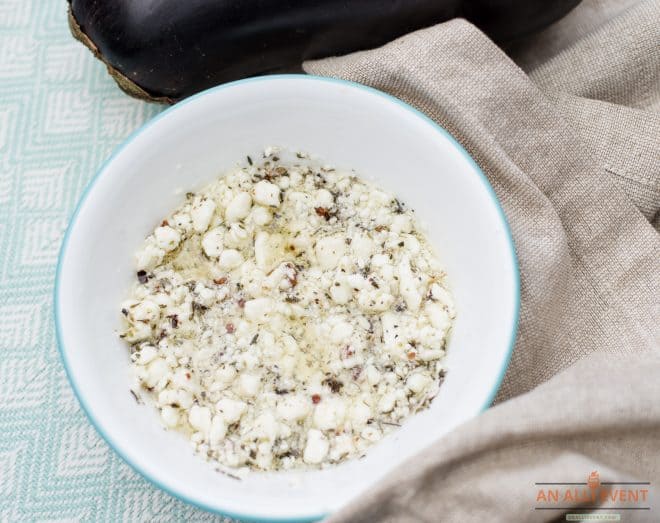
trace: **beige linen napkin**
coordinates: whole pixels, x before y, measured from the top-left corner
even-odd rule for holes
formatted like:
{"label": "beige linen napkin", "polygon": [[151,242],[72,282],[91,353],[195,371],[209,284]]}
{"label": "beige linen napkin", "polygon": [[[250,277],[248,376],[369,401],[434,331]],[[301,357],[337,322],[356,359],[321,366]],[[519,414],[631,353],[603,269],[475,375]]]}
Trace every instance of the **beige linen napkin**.
{"label": "beige linen napkin", "polygon": [[537,510],[538,482],[584,482],[591,471],[599,471],[601,482],[650,481],[650,510],[620,511],[623,521],[660,521],[660,490],[654,490],[660,480],[660,242],[656,229],[660,204],[660,21],[660,1],[619,2],[591,0],[582,4],[569,17],[542,33],[507,49],[527,73],[472,25],[460,19],[407,35],[381,48],[304,64],[306,72],[352,80],[384,90],[419,108],[451,132],[479,163],[496,191],[511,225],[521,269],[522,305],[518,337],[512,360],[494,408],[451,433],[389,476],[375,488],[328,519],[333,522],[426,521],[562,521],[565,510]]}

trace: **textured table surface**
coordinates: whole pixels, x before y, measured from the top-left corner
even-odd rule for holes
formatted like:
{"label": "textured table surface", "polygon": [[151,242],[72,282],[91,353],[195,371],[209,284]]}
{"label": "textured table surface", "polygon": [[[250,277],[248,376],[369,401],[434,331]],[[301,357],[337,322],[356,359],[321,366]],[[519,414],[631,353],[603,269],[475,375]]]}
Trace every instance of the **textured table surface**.
{"label": "textured table surface", "polygon": [[216,519],[210,514],[197,510],[156,489],[122,462],[96,433],[80,409],[67,380],[57,352],[52,315],[52,291],[58,250],[68,220],[82,191],[104,159],[128,135],[163,108],[133,100],[120,92],[99,62],[68,34],[65,0],[0,0],[0,522],[37,521],[206,521]]}

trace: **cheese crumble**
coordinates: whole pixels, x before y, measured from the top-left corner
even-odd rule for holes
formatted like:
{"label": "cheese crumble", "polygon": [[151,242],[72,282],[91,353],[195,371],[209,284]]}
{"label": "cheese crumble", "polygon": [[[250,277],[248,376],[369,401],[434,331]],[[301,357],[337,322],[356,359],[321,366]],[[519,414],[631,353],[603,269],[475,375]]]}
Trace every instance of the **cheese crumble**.
{"label": "cheese crumble", "polygon": [[366,450],[413,413],[428,406],[444,376],[445,345],[455,312],[442,268],[412,213],[398,199],[349,173],[317,165],[301,153],[284,162],[278,149],[269,148],[258,163],[251,159],[187,199],[150,234],[137,255],[137,281],[128,300],[120,305],[124,325],[120,336],[130,345],[132,367],[138,382],[157,405],[164,426],[185,433],[198,453],[226,467],[265,470],[322,467],[363,455]]}

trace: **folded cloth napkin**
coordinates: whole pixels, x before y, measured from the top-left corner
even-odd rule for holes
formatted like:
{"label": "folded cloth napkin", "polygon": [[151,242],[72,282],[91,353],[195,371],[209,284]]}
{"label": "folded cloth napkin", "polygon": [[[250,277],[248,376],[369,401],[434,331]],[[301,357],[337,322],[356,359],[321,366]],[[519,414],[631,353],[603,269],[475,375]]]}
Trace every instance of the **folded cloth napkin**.
{"label": "folded cloth napkin", "polygon": [[507,49],[525,71],[472,25],[459,19],[405,36],[379,49],[304,64],[306,72],[356,81],[386,91],[418,108],[452,133],[482,167],[501,201],[513,233],[521,271],[522,305],[517,343],[495,407],[444,437],[330,518],[328,522],[487,521],[561,521],[572,506],[608,506],[600,497],[593,503],[569,499],[546,510],[534,510],[543,505],[540,482],[585,482],[593,470],[603,482],[649,481],[646,503],[626,503],[637,510],[618,511],[626,521],[660,521],[659,491],[660,473],[660,241],[658,234],[660,186],[660,1],[637,2],[592,0],[582,4],[566,19],[543,33]]}

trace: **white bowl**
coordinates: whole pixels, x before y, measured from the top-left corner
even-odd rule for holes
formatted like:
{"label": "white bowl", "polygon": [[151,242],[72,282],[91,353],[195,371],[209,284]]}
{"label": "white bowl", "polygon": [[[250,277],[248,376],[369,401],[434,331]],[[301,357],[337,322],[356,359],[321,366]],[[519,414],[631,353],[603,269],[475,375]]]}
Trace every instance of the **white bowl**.
{"label": "white bowl", "polygon": [[[519,284],[515,253],[506,221],[492,189],[476,164],[447,132],[413,108],[374,89],[341,81],[305,76],[285,75],[251,79],[217,87],[181,102],[155,118],[125,142],[104,165],[85,191],[64,239],[56,277],[55,312],[59,346],[66,371],[81,404],[96,429],[126,462],[163,490],[201,508],[243,519],[272,521],[313,520],[333,512],[376,483],[393,468],[489,406],[503,377],[515,339],[519,301]],[[403,199],[428,226],[428,234],[448,272],[458,314],[449,348],[447,378],[430,408],[407,421],[403,427],[371,449],[365,457],[324,471],[252,474],[240,481],[215,472],[212,466],[193,454],[188,442],[179,433],[163,430],[154,408],[137,405],[129,393],[128,351],[116,334],[119,320],[117,308],[134,278],[134,253],[159,220],[183,200],[174,189],[196,190],[250,154],[256,154],[273,144],[310,153],[337,167],[351,168]]]}

